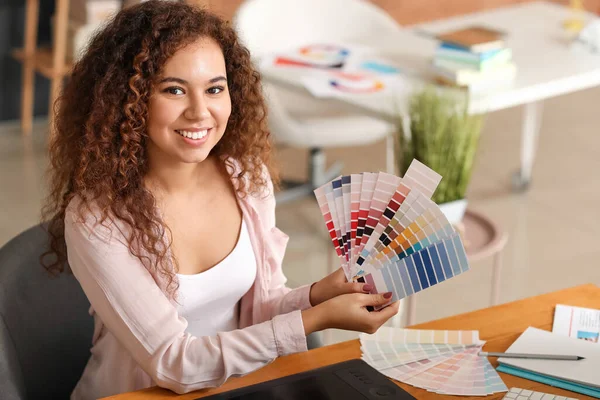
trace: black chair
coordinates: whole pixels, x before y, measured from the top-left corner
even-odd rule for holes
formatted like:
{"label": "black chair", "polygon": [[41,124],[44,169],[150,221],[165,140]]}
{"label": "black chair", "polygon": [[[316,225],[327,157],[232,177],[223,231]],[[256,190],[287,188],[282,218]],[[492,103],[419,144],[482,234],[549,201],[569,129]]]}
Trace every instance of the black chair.
{"label": "black chair", "polygon": [[51,278],[40,263],[39,257],[48,248],[48,234],[39,224],[18,235],[0,249],[0,397],[4,400],[41,399],[67,399],[79,379],[90,356],[91,341],[93,333],[93,319],[88,313],[89,303],[79,284],[71,274],[62,274],[56,278]]}

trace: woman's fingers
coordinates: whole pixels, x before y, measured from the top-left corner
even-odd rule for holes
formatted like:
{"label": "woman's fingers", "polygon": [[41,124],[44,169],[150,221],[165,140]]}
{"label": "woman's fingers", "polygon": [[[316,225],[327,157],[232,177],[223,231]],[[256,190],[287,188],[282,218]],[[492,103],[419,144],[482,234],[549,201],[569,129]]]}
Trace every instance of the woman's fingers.
{"label": "woman's fingers", "polygon": [[373,333],[377,331],[383,324],[398,313],[399,307],[399,301],[395,301],[395,302],[382,309],[378,311],[370,312],[369,315],[370,322],[370,326],[369,330]]}
{"label": "woman's fingers", "polygon": [[348,282],[343,284],[343,288],[342,293],[368,293],[373,289],[372,285],[364,283],[358,282]]}
{"label": "woman's fingers", "polygon": [[384,308],[376,312],[375,312],[383,323],[397,314],[399,310],[399,306],[400,302],[399,301],[395,301],[395,302]]}
{"label": "woman's fingers", "polygon": [[[338,296],[316,307],[325,311],[320,314],[326,322],[322,325],[326,328],[332,328],[354,330],[369,333],[373,333],[377,331],[381,325],[398,312],[399,306],[399,302],[390,303],[393,297],[391,292],[378,294],[354,293]],[[368,306],[386,307],[379,311],[369,312],[364,308]]]}
{"label": "woman's fingers", "polygon": [[347,282],[338,286],[339,290],[338,295],[346,294],[359,293],[367,294],[373,289],[372,285],[367,284],[359,282]]}
{"label": "woman's fingers", "polygon": [[[367,316],[363,316],[365,325],[361,331],[371,334],[375,333],[381,326],[398,312],[399,308],[399,302],[397,301],[378,311],[369,312]],[[368,301],[368,305],[379,306],[385,305],[389,302],[389,298],[386,298],[382,295],[367,295],[377,297]]]}
{"label": "woman's fingers", "polygon": [[392,292],[386,292],[388,293],[372,294],[366,294],[363,296],[361,298],[364,306],[381,306],[389,303],[392,297]]}

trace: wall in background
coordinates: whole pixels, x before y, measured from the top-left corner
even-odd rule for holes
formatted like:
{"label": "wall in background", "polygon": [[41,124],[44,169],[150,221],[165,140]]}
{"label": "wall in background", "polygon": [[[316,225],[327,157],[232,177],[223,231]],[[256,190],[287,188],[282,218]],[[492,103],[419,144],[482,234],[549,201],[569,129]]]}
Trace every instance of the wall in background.
{"label": "wall in background", "polygon": [[[408,25],[478,11],[519,3],[528,2],[534,0],[368,0],[382,8],[392,16],[398,22],[403,25]],[[227,19],[231,19],[237,9],[244,0],[204,0],[203,2],[209,5],[211,9]],[[600,9],[600,0],[583,0],[584,6],[589,10],[597,13]],[[569,4],[569,0],[549,0],[551,1],[565,5]]]}
{"label": "wall in background", "polygon": [[[460,0],[450,1],[428,0],[369,0],[373,3],[376,4],[385,10],[397,20],[401,24],[407,25],[434,20],[467,13],[500,7],[518,3],[523,3],[533,1],[531,0]],[[583,0],[584,6],[588,10],[597,14],[600,9],[600,0]],[[548,0],[548,1],[564,5],[568,5],[570,0]]]}
{"label": "wall in background", "polygon": [[[21,64],[10,58],[10,50],[23,44],[25,0],[0,0],[0,120],[16,120],[20,118]],[[482,10],[489,9],[516,3],[526,2],[530,0],[376,0],[369,0],[382,8],[401,24],[406,25]],[[40,12],[38,44],[49,43],[51,37],[49,22],[54,9],[54,0],[40,1]],[[49,91],[49,81],[37,75],[35,85],[35,101],[34,112],[37,117],[47,115]],[[243,0],[202,0],[215,12],[230,20]],[[597,13],[600,9],[600,0],[583,0],[587,9]],[[551,0],[558,3],[569,4],[569,0]]]}
{"label": "wall in background", "polygon": [[472,12],[500,7],[512,4],[527,2],[531,0],[460,0],[450,1],[428,0],[369,0],[373,3],[379,6],[388,12],[395,20],[404,25],[409,25]]}

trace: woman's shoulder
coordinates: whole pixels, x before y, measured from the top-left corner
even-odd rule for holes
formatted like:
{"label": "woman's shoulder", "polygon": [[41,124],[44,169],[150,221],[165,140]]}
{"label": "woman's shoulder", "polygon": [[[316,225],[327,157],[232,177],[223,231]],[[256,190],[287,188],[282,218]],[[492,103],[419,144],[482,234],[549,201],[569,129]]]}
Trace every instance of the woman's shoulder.
{"label": "woman's shoulder", "polygon": [[245,189],[244,194],[238,196],[239,201],[256,212],[259,219],[267,226],[274,224],[275,199],[274,192],[274,186],[268,169],[266,165],[261,165],[260,169],[262,185],[256,187],[256,182],[252,182],[248,176],[244,176],[241,172],[242,168],[240,162],[232,158],[227,158],[225,164],[230,175],[236,192],[238,191],[241,179]]}
{"label": "woman's shoulder", "polygon": [[233,158],[225,158],[225,165],[233,183],[235,189],[238,190],[241,180],[243,183],[247,197],[250,201],[257,202],[255,201],[261,202],[268,201],[269,199],[274,197],[274,188],[271,176],[268,168],[265,164],[260,165],[260,180],[263,185],[257,186],[255,182],[250,179],[249,174],[242,174],[242,167],[239,161]]}
{"label": "woman's shoulder", "polygon": [[69,202],[65,211],[65,217],[76,223],[82,223],[94,227],[101,223],[103,219],[112,221],[108,214],[104,217],[103,212],[97,200],[89,199],[85,199],[82,195],[76,194]]}
{"label": "woman's shoulder", "polygon": [[97,200],[85,199],[80,195],[75,195],[69,202],[65,211],[65,230],[70,230],[81,233],[87,233],[89,238],[94,237],[98,238],[105,242],[109,242],[116,240],[123,244],[127,243],[125,239],[126,235],[127,227],[125,223],[114,217],[110,211],[103,211]]}

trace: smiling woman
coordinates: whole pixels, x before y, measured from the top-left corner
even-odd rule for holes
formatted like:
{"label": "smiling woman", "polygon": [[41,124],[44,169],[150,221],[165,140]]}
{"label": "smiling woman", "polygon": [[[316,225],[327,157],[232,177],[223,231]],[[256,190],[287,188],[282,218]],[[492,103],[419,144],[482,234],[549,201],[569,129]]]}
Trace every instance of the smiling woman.
{"label": "smiling woman", "polygon": [[[224,135],[231,112],[231,102],[227,85],[225,61],[220,46],[213,39],[203,38],[178,51],[166,62],[159,81],[149,102],[149,113],[152,117],[149,122],[148,131],[150,140],[149,157],[156,160],[161,153],[167,158],[190,163],[199,163],[205,160]],[[157,166],[152,166],[154,170],[161,169]]]}
{"label": "smiling woman", "polygon": [[341,269],[316,283],[295,289],[286,288],[281,265],[288,237],[275,227],[273,186],[270,171],[270,144],[259,74],[253,69],[248,52],[239,42],[233,28],[213,14],[181,3],[151,0],[121,11],[92,41],[86,53],[75,66],[56,108],[55,127],[50,147],[50,195],[44,210],[51,238],[51,252],[42,261],[50,273],[64,272],[66,261],[90,301],[95,327],[90,359],[72,395],[73,399],[92,399],[157,385],[181,393],[222,384],[229,376],[247,374],[280,356],[307,350],[306,335],[329,327],[372,332],[397,312],[398,304],[370,314],[366,307],[386,304],[391,294],[370,295],[368,285],[346,282]]}

